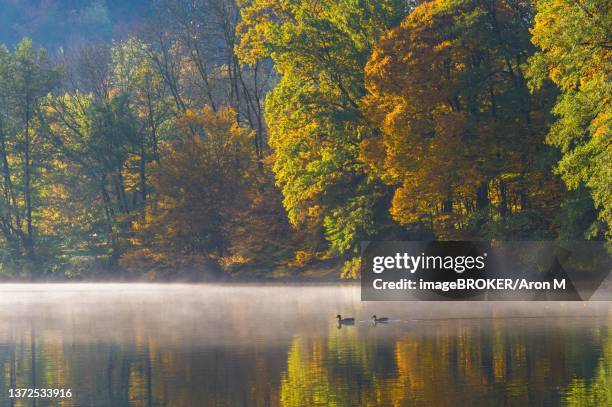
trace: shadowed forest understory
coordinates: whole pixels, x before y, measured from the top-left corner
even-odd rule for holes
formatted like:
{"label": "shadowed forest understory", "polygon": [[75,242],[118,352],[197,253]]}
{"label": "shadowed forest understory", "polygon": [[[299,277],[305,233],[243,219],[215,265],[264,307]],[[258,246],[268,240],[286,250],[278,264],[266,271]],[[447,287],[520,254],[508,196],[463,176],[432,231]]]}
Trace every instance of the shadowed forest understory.
{"label": "shadowed forest understory", "polygon": [[[360,240],[555,240],[609,240],[612,221],[612,63],[612,11],[607,0],[433,0],[425,2],[405,0],[160,0],[122,5],[113,1],[82,2],[81,9],[68,0],[47,1],[48,14],[35,14],[36,1],[18,3],[3,0],[12,23],[0,28],[0,38],[8,43],[0,49],[0,279],[187,279],[340,276],[358,278]],[[64,32],[44,19],[50,15],[72,23]]]}

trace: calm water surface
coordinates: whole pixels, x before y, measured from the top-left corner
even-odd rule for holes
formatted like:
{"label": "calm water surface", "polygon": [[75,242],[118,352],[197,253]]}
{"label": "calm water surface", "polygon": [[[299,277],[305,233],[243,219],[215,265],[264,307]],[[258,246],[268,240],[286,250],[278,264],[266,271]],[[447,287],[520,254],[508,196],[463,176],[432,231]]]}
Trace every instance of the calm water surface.
{"label": "calm water surface", "polygon": [[[37,400],[35,405],[98,406],[294,406],[337,405],[426,406],[491,405],[612,405],[612,304],[608,302],[576,303],[361,303],[357,286],[257,286],[76,284],[72,285],[0,285],[0,406],[34,405],[32,400],[10,400],[9,387],[70,388],[74,397],[63,400]],[[398,320],[388,324],[374,326],[366,321],[338,328],[333,317],[338,313],[365,320],[373,313]]]}

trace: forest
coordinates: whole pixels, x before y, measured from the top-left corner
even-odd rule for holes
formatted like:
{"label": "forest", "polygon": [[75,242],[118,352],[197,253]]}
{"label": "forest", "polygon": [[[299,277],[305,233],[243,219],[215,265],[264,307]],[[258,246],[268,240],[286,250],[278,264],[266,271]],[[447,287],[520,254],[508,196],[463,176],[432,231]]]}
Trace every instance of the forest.
{"label": "forest", "polygon": [[[612,240],[612,8],[606,0],[157,0],[146,6],[139,0],[130,13],[99,0],[84,12],[54,7],[54,11],[78,20],[83,33],[90,24],[98,30],[75,40],[74,29],[67,29],[66,37],[46,37],[40,29],[31,40],[27,28],[15,31],[0,27],[6,45],[0,47],[0,279],[141,279],[154,280],[310,276],[315,269],[348,279],[360,276],[359,242],[373,240]],[[114,30],[113,15],[126,18]],[[16,31],[24,37],[13,42]]]}

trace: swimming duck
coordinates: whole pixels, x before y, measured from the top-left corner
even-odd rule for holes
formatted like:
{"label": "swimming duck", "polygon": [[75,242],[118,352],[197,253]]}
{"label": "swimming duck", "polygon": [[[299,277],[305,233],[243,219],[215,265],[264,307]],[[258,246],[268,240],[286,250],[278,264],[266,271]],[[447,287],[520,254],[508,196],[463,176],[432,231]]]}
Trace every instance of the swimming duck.
{"label": "swimming duck", "polygon": [[375,323],[385,323],[389,322],[389,318],[385,317],[377,318],[376,314],[375,316],[374,314],[372,317],[372,322]]}
{"label": "swimming duck", "polygon": [[338,319],[338,323],[341,324],[354,324],[355,320],[354,318],[342,318],[340,314],[335,317]]}

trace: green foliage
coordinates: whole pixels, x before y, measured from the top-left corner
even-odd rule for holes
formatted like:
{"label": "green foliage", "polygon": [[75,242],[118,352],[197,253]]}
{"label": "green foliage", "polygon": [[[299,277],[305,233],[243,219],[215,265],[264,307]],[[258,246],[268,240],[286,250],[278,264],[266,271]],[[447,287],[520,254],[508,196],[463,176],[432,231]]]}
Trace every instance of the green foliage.
{"label": "green foliage", "polygon": [[592,199],[588,193],[588,191],[584,186],[580,186],[568,196],[562,205],[561,210],[556,221],[559,225],[558,239],[564,240],[601,239],[605,232],[605,224],[597,220],[597,213]]}
{"label": "green foliage", "polygon": [[0,232],[6,244],[7,252],[16,262],[24,258],[33,263],[37,261],[36,247],[37,243],[39,216],[44,205],[44,189],[47,185],[45,173],[50,154],[48,146],[41,134],[40,110],[43,99],[59,83],[59,71],[51,65],[43,49],[36,49],[29,39],[23,39],[11,53],[4,47],[0,47],[0,174],[2,181],[0,188]]}
{"label": "green foliage", "polygon": [[[137,202],[138,190],[126,181],[129,170],[129,161],[138,149],[139,141],[136,116],[131,109],[128,95],[120,93],[106,100],[97,99],[91,94],[83,94],[77,91],[54,97],[49,97],[47,101],[46,121],[48,128],[46,134],[57,155],[57,168],[53,175],[62,188],[51,191],[50,195],[62,199],[73,199],[79,202],[83,196],[89,198],[89,205],[79,210],[70,205],[57,205],[49,216],[56,216],[59,221],[77,224],[74,228],[87,234],[104,236],[108,242],[108,251],[113,263],[117,261],[123,249],[119,241],[120,236],[129,228],[129,220]],[[92,239],[86,238],[85,243],[93,245]],[[67,179],[72,179],[71,183],[62,183]]]}
{"label": "green foliage", "polygon": [[348,200],[345,205],[334,210],[330,215],[326,216],[323,223],[326,230],[326,237],[334,251],[339,254],[350,253],[350,250],[354,248],[354,242],[358,241],[361,236],[372,236],[375,230],[375,225],[372,217],[373,207],[372,196],[357,196]]}
{"label": "green foliage", "polygon": [[609,230],[612,223],[612,169],[610,163],[612,159],[612,57],[612,10],[608,0],[571,1],[567,0],[538,0],[536,4],[537,12],[531,39],[541,50],[531,58],[528,72],[533,90],[539,87],[549,78],[560,88],[561,93],[552,112],[557,118],[548,135],[548,142],[561,149],[563,156],[557,168],[570,189],[576,189],[582,184],[587,186],[598,210],[600,219],[607,223]]}
{"label": "green foliage", "polygon": [[386,199],[376,194],[362,162],[358,159],[360,143],[364,135],[373,131],[366,118],[361,114],[359,103],[365,93],[363,69],[373,46],[385,30],[395,25],[407,11],[403,1],[305,1],[285,0],[278,2],[259,0],[247,3],[242,11],[243,23],[237,30],[241,34],[238,54],[244,62],[251,63],[271,56],[282,79],[266,99],[266,119],[269,131],[269,142],[274,154],[274,170],[276,181],[284,196],[283,202],[291,222],[296,227],[323,225],[327,239],[336,252],[347,253],[359,240],[371,235],[375,228],[372,200]]}

